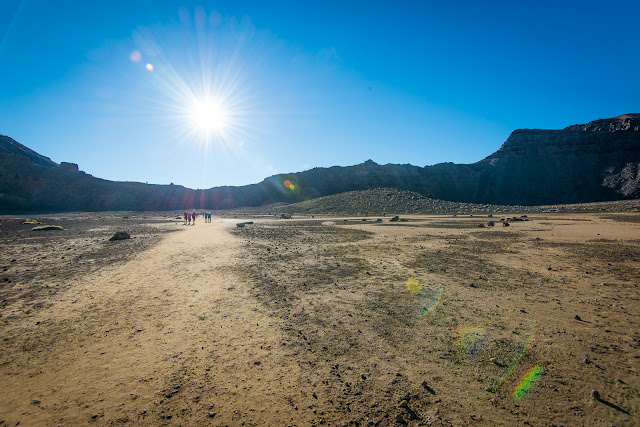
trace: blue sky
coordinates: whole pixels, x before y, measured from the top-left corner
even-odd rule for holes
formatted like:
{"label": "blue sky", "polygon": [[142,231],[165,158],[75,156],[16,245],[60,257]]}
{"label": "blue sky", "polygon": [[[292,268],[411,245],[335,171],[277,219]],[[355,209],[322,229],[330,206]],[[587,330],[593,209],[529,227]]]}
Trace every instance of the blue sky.
{"label": "blue sky", "polygon": [[538,1],[206,1],[96,1],[2,0],[0,4],[0,134],[7,135],[53,160],[79,163],[80,169],[100,178],[166,184],[171,182],[193,188],[256,183],[275,173],[302,171],[313,167],[348,166],[371,159],[379,163],[408,163],[421,166],[444,162],[473,163],[496,151],[514,128],[557,128],[638,111],[640,59],[636,51],[640,2]]}

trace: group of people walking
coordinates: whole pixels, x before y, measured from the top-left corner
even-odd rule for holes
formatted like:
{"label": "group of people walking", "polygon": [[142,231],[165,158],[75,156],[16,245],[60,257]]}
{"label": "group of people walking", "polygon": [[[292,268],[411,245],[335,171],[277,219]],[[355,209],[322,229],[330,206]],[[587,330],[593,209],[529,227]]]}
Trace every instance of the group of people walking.
{"label": "group of people walking", "polygon": [[[196,219],[198,215],[196,211],[190,212],[186,212],[185,210],[184,215],[185,226],[186,225],[195,225]],[[202,214],[204,217],[205,223],[209,222],[210,224],[211,220],[211,213],[207,212],[203,212]]]}

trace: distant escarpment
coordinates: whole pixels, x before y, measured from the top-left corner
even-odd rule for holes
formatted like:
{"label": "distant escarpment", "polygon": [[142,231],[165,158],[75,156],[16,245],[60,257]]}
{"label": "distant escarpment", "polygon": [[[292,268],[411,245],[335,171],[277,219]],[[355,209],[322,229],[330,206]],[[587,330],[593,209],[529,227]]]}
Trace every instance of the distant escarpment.
{"label": "distant escarpment", "polygon": [[584,125],[574,125],[561,130],[515,130],[498,151],[474,165],[469,165],[475,172],[476,183],[468,183],[464,197],[472,195],[475,201],[493,200],[497,203],[551,204],[592,202],[628,198],[640,198],[640,186],[638,182],[638,168],[640,164],[640,114],[629,114],[611,119],[597,120]]}
{"label": "distant escarpment", "polygon": [[598,120],[557,130],[521,129],[513,132],[497,152],[473,164],[444,163],[425,167],[392,164],[380,165],[370,160],[358,165],[345,167],[315,168],[307,171],[272,176],[257,184],[235,187],[217,187],[206,190],[194,190],[175,185],[152,185],[130,182],[116,182],[99,179],[80,171],[77,165],[63,162],[59,165],[8,137],[0,136],[0,212],[35,211],[165,210],[186,209],[224,209],[247,206],[257,206],[278,202],[292,203],[350,191],[389,187],[416,192],[428,197],[455,202],[510,205],[543,205],[608,201],[640,198],[640,114],[626,114],[615,118]]}

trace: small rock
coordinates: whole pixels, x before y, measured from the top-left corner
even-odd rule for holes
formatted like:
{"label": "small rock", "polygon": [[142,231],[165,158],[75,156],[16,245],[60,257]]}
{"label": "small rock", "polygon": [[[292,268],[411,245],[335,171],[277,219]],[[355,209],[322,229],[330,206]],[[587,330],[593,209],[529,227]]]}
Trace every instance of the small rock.
{"label": "small rock", "polygon": [[600,394],[597,390],[593,390],[591,393],[592,398],[596,400],[600,400]]}
{"label": "small rock", "polygon": [[131,239],[130,234],[124,231],[117,231],[110,239],[109,237],[109,241],[113,241]]}
{"label": "small rock", "polygon": [[209,412],[208,415],[209,418],[214,418],[216,416],[216,412]]}
{"label": "small rock", "polygon": [[42,223],[36,220],[25,220],[20,224],[27,225],[37,225],[42,224]]}
{"label": "small rock", "polygon": [[423,388],[424,388],[431,394],[435,395],[435,390],[430,387],[426,381],[423,381],[421,384]]}
{"label": "small rock", "polygon": [[400,413],[396,415],[395,420],[398,423],[404,424],[405,422],[405,420],[402,414],[400,414]]}
{"label": "small rock", "polygon": [[582,321],[582,320],[579,315],[575,315],[574,318],[575,320]]}
{"label": "small rock", "polygon": [[56,230],[64,230],[63,227],[55,225],[41,225],[43,226],[39,226],[33,227],[31,231],[37,231]]}
{"label": "small rock", "polygon": [[400,402],[399,406],[403,408],[407,408],[409,403],[406,399]]}

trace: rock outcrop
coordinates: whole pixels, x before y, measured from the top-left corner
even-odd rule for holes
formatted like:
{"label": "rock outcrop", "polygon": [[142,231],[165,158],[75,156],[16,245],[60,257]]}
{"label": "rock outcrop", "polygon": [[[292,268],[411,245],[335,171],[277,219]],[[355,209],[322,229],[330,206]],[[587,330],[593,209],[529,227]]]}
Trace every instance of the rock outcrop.
{"label": "rock outcrop", "polygon": [[489,199],[495,203],[547,204],[588,202],[640,197],[637,166],[640,161],[640,114],[629,114],[614,118],[594,121],[587,124],[570,126],[561,130],[522,129],[514,131],[498,151],[476,164],[478,171],[475,176],[479,183],[474,195],[474,201],[483,202]]}

